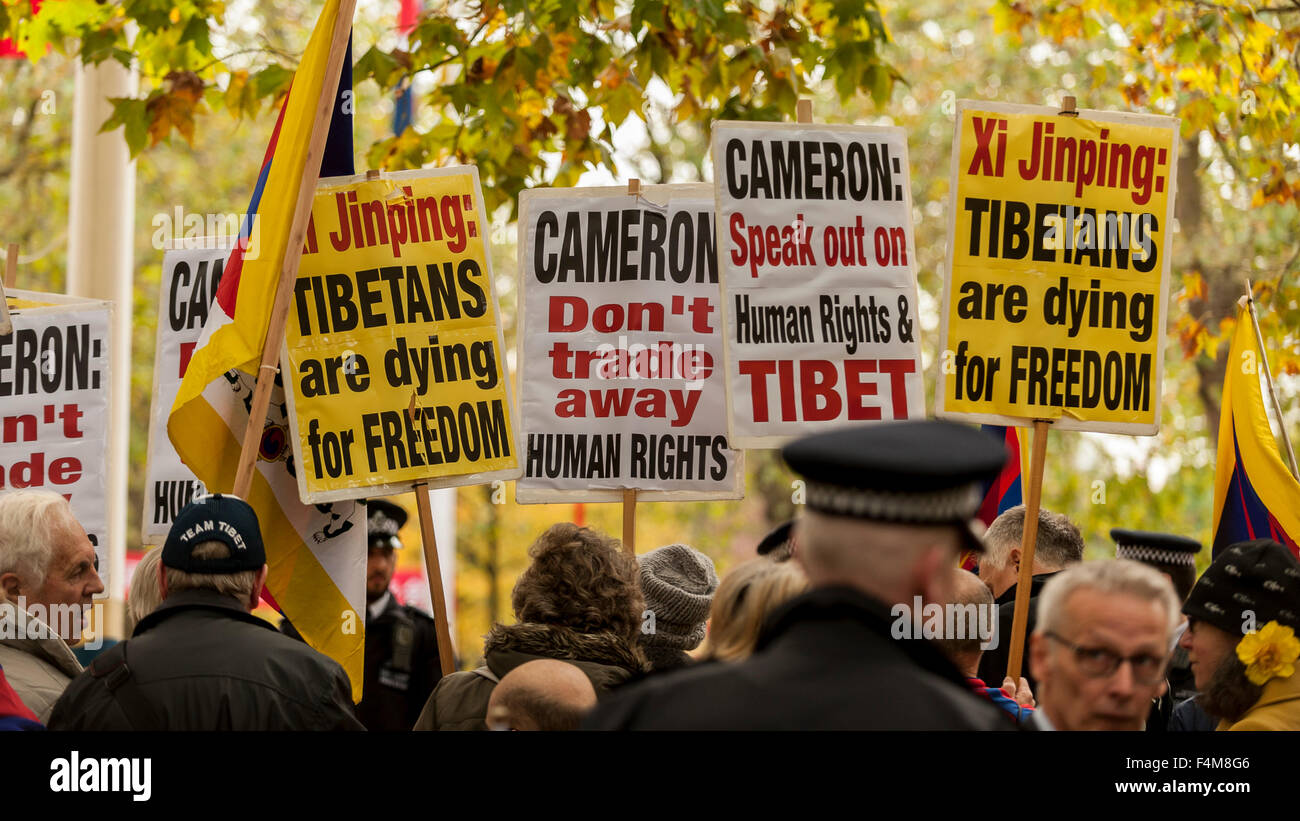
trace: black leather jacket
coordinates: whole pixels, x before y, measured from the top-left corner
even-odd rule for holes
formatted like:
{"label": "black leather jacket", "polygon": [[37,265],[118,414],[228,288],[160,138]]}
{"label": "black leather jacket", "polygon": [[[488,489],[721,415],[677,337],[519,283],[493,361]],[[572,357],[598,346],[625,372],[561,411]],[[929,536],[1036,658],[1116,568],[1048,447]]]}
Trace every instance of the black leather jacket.
{"label": "black leather jacket", "polygon": [[964,678],[930,640],[893,639],[891,608],[858,590],[841,587],[817,588],[786,603],[768,617],[752,657],[737,663],[709,663],[651,677],[616,692],[599,702],[582,724],[587,730],[1016,730],[1015,721],[989,701],[971,691]]}
{"label": "black leather jacket", "polygon": [[65,691],[55,706],[47,726],[54,730],[364,730],[354,714],[349,678],[337,663],[305,645],[280,634],[270,625],[247,612],[235,598],[207,590],[186,590],[171,594],[159,608],[139,622],[131,639],[105,651]]}

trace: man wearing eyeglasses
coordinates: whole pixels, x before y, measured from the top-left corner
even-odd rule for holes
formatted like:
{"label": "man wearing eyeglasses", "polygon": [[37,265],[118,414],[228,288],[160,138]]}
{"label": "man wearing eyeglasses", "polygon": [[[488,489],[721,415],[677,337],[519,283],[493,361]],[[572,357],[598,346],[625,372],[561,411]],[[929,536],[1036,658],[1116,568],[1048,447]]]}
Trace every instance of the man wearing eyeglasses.
{"label": "man wearing eyeglasses", "polygon": [[1179,603],[1170,580],[1153,569],[1135,561],[1120,559],[1079,564],[1057,575],[1043,588],[1039,601],[1039,619],[1030,642],[1029,665],[1038,682],[1038,706],[1033,721],[1039,730],[1143,730],[1152,704],[1167,689],[1164,674],[1173,634],[1179,621]]}

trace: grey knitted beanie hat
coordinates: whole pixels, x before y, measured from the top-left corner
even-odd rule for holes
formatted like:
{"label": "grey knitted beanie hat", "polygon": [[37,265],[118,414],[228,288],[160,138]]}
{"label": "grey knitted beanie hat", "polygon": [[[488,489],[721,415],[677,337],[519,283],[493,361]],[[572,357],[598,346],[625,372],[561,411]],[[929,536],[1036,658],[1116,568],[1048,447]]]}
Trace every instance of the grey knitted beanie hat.
{"label": "grey knitted beanie hat", "polygon": [[702,642],[713,595],[719,583],[712,559],[684,544],[671,544],[638,556],[641,585],[647,608],[654,614],[655,631],[639,637],[643,645],[669,647],[681,650],[692,650]]}

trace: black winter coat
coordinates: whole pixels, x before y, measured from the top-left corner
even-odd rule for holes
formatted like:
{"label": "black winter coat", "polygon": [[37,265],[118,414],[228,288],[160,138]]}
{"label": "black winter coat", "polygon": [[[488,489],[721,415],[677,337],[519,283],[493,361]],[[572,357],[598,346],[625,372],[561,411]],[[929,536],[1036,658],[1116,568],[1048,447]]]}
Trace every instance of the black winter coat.
{"label": "black winter coat", "polygon": [[[356,715],[368,731],[410,731],[434,688],[442,676],[437,635],[434,619],[418,608],[401,604],[390,594],[386,606],[376,618],[367,617],[364,652],[364,674],[362,700],[356,705]],[[286,617],[278,627],[281,633],[299,641],[306,641]]]}
{"label": "black winter coat", "polygon": [[1015,730],[1009,716],[971,691],[956,668],[928,640],[897,640],[890,638],[890,608],[854,589],[824,587],[798,597],[773,614],[760,637],[755,655],[735,664],[715,663],[650,678],[602,700],[584,722],[583,729],[796,730]]}
{"label": "black winter coat", "polygon": [[[1006,675],[1009,662],[1011,637],[1013,631],[1014,609],[1017,585],[1013,585],[994,601],[998,608],[998,645],[985,651],[982,655],[978,669],[978,675],[989,687],[1000,688]],[[1032,692],[1037,693],[1037,682],[1029,672],[1029,637],[1035,631],[1038,597],[1043,587],[1060,570],[1031,576],[1030,598],[1027,617],[1021,676],[1025,677]]]}
{"label": "black winter coat", "polygon": [[402,605],[391,595],[387,605],[377,618],[366,620],[365,675],[362,700],[357,706],[358,717],[369,730],[410,731],[434,687],[442,676],[437,635],[433,619],[418,608]]}
{"label": "black winter coat", "polygon": [[[352,709],[350,680],[339,664],[301,643],[280,634],[266,622],[246,612],[236,599],[208,590],[185,590],[170,595],[155,611],[140,621],[131,639],[100,655],[85,672],[72,681],[56,704],[47,725],[53,730],[363,730]],[[125,665],[112,650],[124,647]]]}

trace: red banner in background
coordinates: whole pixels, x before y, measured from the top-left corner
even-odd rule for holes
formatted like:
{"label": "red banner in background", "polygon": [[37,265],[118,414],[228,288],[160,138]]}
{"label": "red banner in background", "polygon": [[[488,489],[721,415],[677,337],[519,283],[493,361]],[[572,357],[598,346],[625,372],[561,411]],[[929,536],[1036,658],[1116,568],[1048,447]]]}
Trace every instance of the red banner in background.
{"label": "red banner in background", "polygon": [[[26,57],[25,53],[19,50],[14,42],[10,39],[4,39],[0,41],[0,58],[11,58],[18,59]],[[42,0],[30,0],[31,10],[33,14],[38,13]]]}

